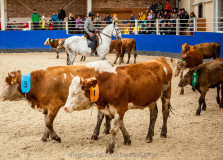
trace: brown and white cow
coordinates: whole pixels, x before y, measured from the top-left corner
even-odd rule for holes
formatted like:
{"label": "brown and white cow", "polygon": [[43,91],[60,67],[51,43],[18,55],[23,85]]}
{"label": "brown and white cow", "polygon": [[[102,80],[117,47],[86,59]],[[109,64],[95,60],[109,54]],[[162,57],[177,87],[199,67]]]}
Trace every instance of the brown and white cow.
{"label": "brown and white cow", "polygon": [[[113,73],[104,72],[96,76],[90,80],[77,76],[73,78],[71,85],[69,89],[69,95],[66,103],[64,108],[66,112],[71,112],[75,110],[81,110],[86,109],[91,107],[90,94],[90,88],[97,86],[99,87],[99,97],[96,101],[97,108],[104,114],[109,116],[110,118],[114,118],[114,125],[111,130],[112,138],[106,150],[106,153],[113,153],[115,146],[115,136],[120,128],[124,137],[124,144],[128,145],[132,143],[131,142],[129,134],[125,128],[123,123],[123,119],[125,112],[129,109],[142,109],[149,106],[150,112],[150,123],[148,133],[146,139],[148,143],[152,142],[152,138],[154,135],[154,129],[155,123],[157,116],[158,111],[156,103],[160,96],[162,101],[163,124],[161,133],[161,137],[166,137],[167,131],[167,121],[169,114],[170,105],[171,89],[172,69],[163,57],[162,58],[158,58],[149,62],[140,63],[117,67]],[[133,107],[128,105],[128,104],[132,103]],[[98,94],[98,91],[94,92]]]}
{"label": "brown and white cow", "polygon": [[44,41],[44,45],[49,45],[55,50],[57,55],[56,58],[59,58],[59,49],[64,49],[65,51],[65,49],[62,44],[60,47],[59,44],[60,44],[67,39],[55,39],[47,38],[45,42]]}
{"label": "brown and white cow", "polygon": [[119,66],[123,61],[123,57],[124,55],[122,53],[122,41],[114,40],[112,40],[110,46],[109,53],[111,53],[115,51],[116,53],[116,58],[114,62],[114,64],[116,64],[118,57],[119,59]]}
{"label": "brown and white cow", "polygon": [[204,59],[208,59],[211,58],[215,59],[219,57],[220,57],[220,44],[216,42],[212,42],[214,43],[202,43],[192,46],[190,46],[190,45],[186,43],[182,44],[182,49],[181,53],[183,54],[190,50],[196,50],[200,53],[201,53]]}
{"label": "brown and white cow", "polygon": [[133,51],[134,59],[134,63],[136,63],[136,59],[137,55],[136,50],[136,42],[133,38],[129,39],[127,38],[123,38],[121,39],[122,43],[122,48],[123,58],[126,51],[128,53],[128,57],[127,64],[129,64],[130,59],[131,55],[131,51]]}
{"label": "brown and white cow", "polygon": [[[90,62],[85,65],[71,66],[63,66],[49,67],[43,70],[37,70],[31,72],[31,90],[26,95],[21,92],[21,71],[11,72],[8,75],[5,80],[5,85],[0,95],[0,100],[4,101],[7,100],[12,101],[26,99],[31,105],[31,107],[40,111],[44,114],[46,127],[45,132],[42,138],[43,141],[46,141],[49,136],[53,139],[59,142],[61,141],[60,137],[54,132],[53,126],[53,122],[59,110],[65,103],[67,99],[68,95],[69,87],[74,76],[79,76],[83,78],[88,78],[96,75],[102,72],[110,72],[115,69],[106,61],[98,61],[94,62]],[[97,139],[101,123],[99,121],[93,134],[92,139]],[[108,135],[110,128],[110,123],[109,118],[106,118],[106,126],[107,128],[103,131]],[[103,120],[104,116],[100,111],[97,116]]]}
{"label": "brown and white cow", "polygon": [[[184,87],[187,85],[192,83],[192,77],[196,69],[197,75],[197,83],[195,87],[200,92],[199,105],[197,109],[196,115],[200,115],[201,110],[201,106],[203,103],[202,110],[206,110],[206,107],[205,96],[209,88],[213,88],[218,87],[217,98],[217,103],[218,103],[220,108],[223,108],[223,59],[219,58],[216,59],[211,61],[210,62],[199,65],[199,66],[192,69],[188,72],[185,75],[180,81],[178,85],[180,86],[178,87]],[[219,95],[220,88],[220,84],[221,86],[221,101]]]}
{"label": "brown and white cow", "polygon": [[[174,76],[177,77],[181,71],[181,73],[180,77],[181,79],[183,75],[183,71],[186,69],[188,69],[196,67],[201,64],[203,63],[203,57],[198,51],[194,50],[190,50],[188,51],[180,57],[180,61],[179,59],[176,65],[176,68]],[[180,95],[183,95],[184,93],[184,89],[182,86],[181,90]]]}

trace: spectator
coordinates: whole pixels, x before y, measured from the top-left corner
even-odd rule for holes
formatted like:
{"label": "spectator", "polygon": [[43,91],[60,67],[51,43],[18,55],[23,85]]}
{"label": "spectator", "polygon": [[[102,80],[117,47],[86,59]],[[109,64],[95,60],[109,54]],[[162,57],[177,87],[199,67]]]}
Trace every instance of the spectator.
{"label": "spectator", "polygon": [[47,25],[44,14],[41,19],[41,23],[40,21],[41,25],[41,30],[46,30],[46,23]]}
{"label": "spectator", "polygon": [[141,13],[138,13],[138,15],[137,19],[140,20],[140,17]]}
{"label": "spectator", "polygon": [[70,34],[74,34],[75,26],[75,18],[72,13],[70,13],[68,19],[68,33]]}
{"label": "spectator", "polygon": [[155,14],[156,12],[156,10],[157,6],[155,2],[153,1],[151,6],[150,9],[151,11],[152,9]]}
{"label": "spectator", "polygon": [[100,13],[97,13],[95,18],[94,21],[96,23],[95,28],[99,30],[100,29],[100,25],[102,20],[102,17],[98,14]]}
{"label": "spectator", "polygon": [[126,27],[124,30],[123,34],[129,34],[129,27]]}
{"label": "spectator", "polygon": [[82,29],[83,23],[82,25],[82,20],[79,15],[76,20],[76,27],[75,27],[77,31],[77,34],[81,34],[82,33]]}
{"label": "spectator", "polygon": [[178,13],[178,17],[179,19],[182,15],[182,9],[179,9]]}
{"label": "spectator", "polygon": [[188,22],[189,16],[187,12],[186,13],[184,7],[182,10],[182,13],[180,17],[181,21],[180,19],[180,30],[182,30],[186,29],[186,26]]}
{"label": "spectator", "polygon": [[106,18],[105,16],[104,21],[106,21],[106,24],[111,24],[112,23],[111,20],[113,18],[111,18],[109,13],[107,13]]}
{"label": "spectator", "polygon": [[49,29],[47,30],[53,30],[53,25],[52,20],[49,20],[48,27]]}
{"label": "spectator", "polygon": [[162,12],[160,11],[159,10],[156,16],[159,20],[160,19],[162,18]]}
{"label": "spectator", "polygon": [[167,13],[172,12],[172,10],[171,6],[169,2],[169,0],[167,0],[164,8],[164,11],[168,11],[169,12]]}
{"label": "spectator", "polygon": [[156,13],[158,13],[158,11],[162,11],[163,9],[163,4],[162,6],[161,2],[158,2],[157,6],[156,7]]}
{"label": "spectator", "polygon": [[164,21],[161,26],[161,29],[160,34],[163,35],[161,34],[165,35],[166,34],[168,29],[167,26],[167,21]]}
{"label": "spectator", "polygon": [[12,27],[12,28],[14,31],[18,30],[18,24],[17,26],[16,21],[14,21]]}
{"label": "spectator", "polygon": [[131,14],[131,17],[129,19],[130,23],[130,27],[134,27],[135,22],[135,18],[133,14]]}
{"label": "spectator", "polygon": [[51,19],[53,23],[53,28],[54,30],[58,30],[58,20],[59,22],[58,15],[55,13],[53,13],[53,15]]}
{"label": "spectator", "polygon": [[150,10],[151,19],[150,19],[153,24],[155,21],[156,15],[153,10]]}
{"label": "spectator", "polygon": [[140,14],[140,20],[142,21],[146,20],[146,16],[142,11]]}
{"label": "spectator", "polygon": [[176,23],[176,20],[178,16],[177,9],[178,8],[174,8],[173,11],[172,15],[171,16],[171,23]]}
{"label": "spectator", "polygon": [[166,24],[169,20],[170,18],[168,11],[164,11],[164,15],[163,13],[162,18],[160,22],[161,23],[163,23],[165,20]]}
{"label": "spectator", "polygon": [[28,23],[23,22],[22,25],[22,26],[23,29],[21,30],[25,31],[29,30],[29,26]]}
{"label": "spectator", "polygon": [[34,30],[38,30],[39,28],[39,23],[41,19],[41,17],[37,12],[35,8],[32,15],[31,14],[31,18],[34,28]]}
{"label": "spectator", "polygon": [[59,29],[62,30],[63,30],[62,24],[66,16],[66,14],[65,9],[64,11],[62,6],[60,6],[58,13],[59,25]]}
{"label": "spectator", "polygon": [[146,17],[150,16],[149,15],[149,8],[147,8],[146,11]]}
{"label": "spectator", "polygon": [[112,19],[110,20],[116,24],[118,23],[118,21],[117,14],[114,14]]}
{"label": "spectator", "polygon": [[192,32],[193,31],[194,23],[194,18],[196,18],[196,14],[195,16],[194,12],[192,12],[190,13],[189,22],[189,28]]}
{"label": "spectator", "polygon": [[154,24],[150,23],[149,23],[147,27],[146,34],[156,34],[156,27],[155,29]]}
{"label": "spectator", "polygon": [[141,26],[141,31],[140,29],[139,34],[146,34],[147,26],[147,22],[145,20]]}

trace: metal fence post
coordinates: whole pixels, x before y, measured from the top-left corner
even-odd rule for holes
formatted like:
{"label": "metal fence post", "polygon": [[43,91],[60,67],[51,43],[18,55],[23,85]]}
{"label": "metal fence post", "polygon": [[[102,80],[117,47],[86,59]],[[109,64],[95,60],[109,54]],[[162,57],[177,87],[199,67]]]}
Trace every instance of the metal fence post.
{"label": "metal fence post", "polygon": [[176,35],[179,35],[179,19],[177,17],[176,22]]}
{"label": "metal fence post", "polygon": [[196,20],[197,20],[194,16],[194,29],[193,27],[194,32],[197,30],[196,27],[197,29],[196,24],[197,26]]}
{"label": "metal fence post", "polygon": [[139,20],[135,19],[135,34],[138,34],[138,21]]}
{"label": "metal fence post", "polygon": [[66,34],[68,34],[68,22],[66,20]]}
{"label": "metal fence post", "polygon": [[31,30],[31,21],[28,21],[29,30]]}
{"label": "metal fence post", "polygon": [[159,35],[159,19],[157,17],[156,22],[156,35]]}

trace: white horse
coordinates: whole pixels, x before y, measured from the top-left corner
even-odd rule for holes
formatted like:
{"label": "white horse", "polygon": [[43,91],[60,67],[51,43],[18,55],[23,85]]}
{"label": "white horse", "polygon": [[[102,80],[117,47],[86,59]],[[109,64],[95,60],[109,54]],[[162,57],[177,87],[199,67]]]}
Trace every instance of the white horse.
{"label": "white horse", "polygon": [[[86,40],[81,37],[83,36],[73,36],[68,38],[67,38],[64,43],[64,47],[69,56],[67,63],[67,65],[72,65],[74,62],[77,55],[79,54],[83,56],[91,56],[91,48],[88,47],[87,42]],[[101,39],[99,41],[99,45],[97,49],[96,49],[100,60],[104,60],[106,59],[105,57],[109,52],[110,45],[112,37],[112,34],[117,40],[121,40],[122,36],[121,37],[121,33],[117,25],[112,23],[104,28],[100,33],[100,34]]]}

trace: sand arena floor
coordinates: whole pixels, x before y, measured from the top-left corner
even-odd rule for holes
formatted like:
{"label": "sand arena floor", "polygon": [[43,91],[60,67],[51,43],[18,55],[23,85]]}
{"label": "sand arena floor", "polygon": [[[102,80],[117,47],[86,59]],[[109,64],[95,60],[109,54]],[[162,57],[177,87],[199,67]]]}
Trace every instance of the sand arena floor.
{"label": "sand arena floor", "polygon": [[[115,155],[106,157],[105,150],[111,136],[103,134],[104,125],[102,125],[98,141],[90,140],[97,118],[97,109],[95,108],[84,111],[74,112],[70,114],[66,113],[61,109],[58,114],[54,122],[54,128],[56,132],[62,139],[62,144],[50,139],[45,143],[41,141],[44,130],[44,121],[43,114],[37,111],[32,109],[26,101],[10,102],[4,102],[0,101],[0,159],[50,159],[54,160],[83,159],[98,159],[98,155],[102,159],[171,159],[169,160],[178,159],[203,159],[223,159],[223,151],[222,147],[223,141],[223,110],[218,107],[216,100],[216,89],[210,89],[206,97],[207,111],[202,111],[200,116],[194,116],[198,105],[199,92],[192,92],[190,85],[185,88],[185,95],[179,95],[180,90],[177,86],[180,77],[173,77],[172,82],[172,95],[171,102],[174,114],[170,112],[170,117],[168,120],[168,130],[166,139],[159,137],[162,125],[161,100],[158,101],[158,116],[155,127],[155,134],[153,142],[149,144],[145,142],[149,123],[149,109],[139,110],[130,110],[126,112],[124,119],[125,126],[131,137],[132,145],[128,146],[123,145],[123,138],[120,130],[116,137],[116,142]],[[39,69],[51,66],[66,65],[66,57],[65,53],[60,54],[60,59],[56,59],[55,53],[23,53],[11,54],[0,54],[0,90],[9,71],[21,70],[23,74]],[[80,62],[80,57],[79,55],[73,65],[83,64],[87,62],[98,60],[98,57],[87,57],[86,62]],[[142,62],[154,59],[155,56],[139,56],[137,58],[137,62]],[[116,55],[107,55],[108,61],[113,62]],[[130,62],[133,63],[133,55]],[[166,58],[170,63],[170,57]],[[126,55],[125,62],[128,59]]]}

